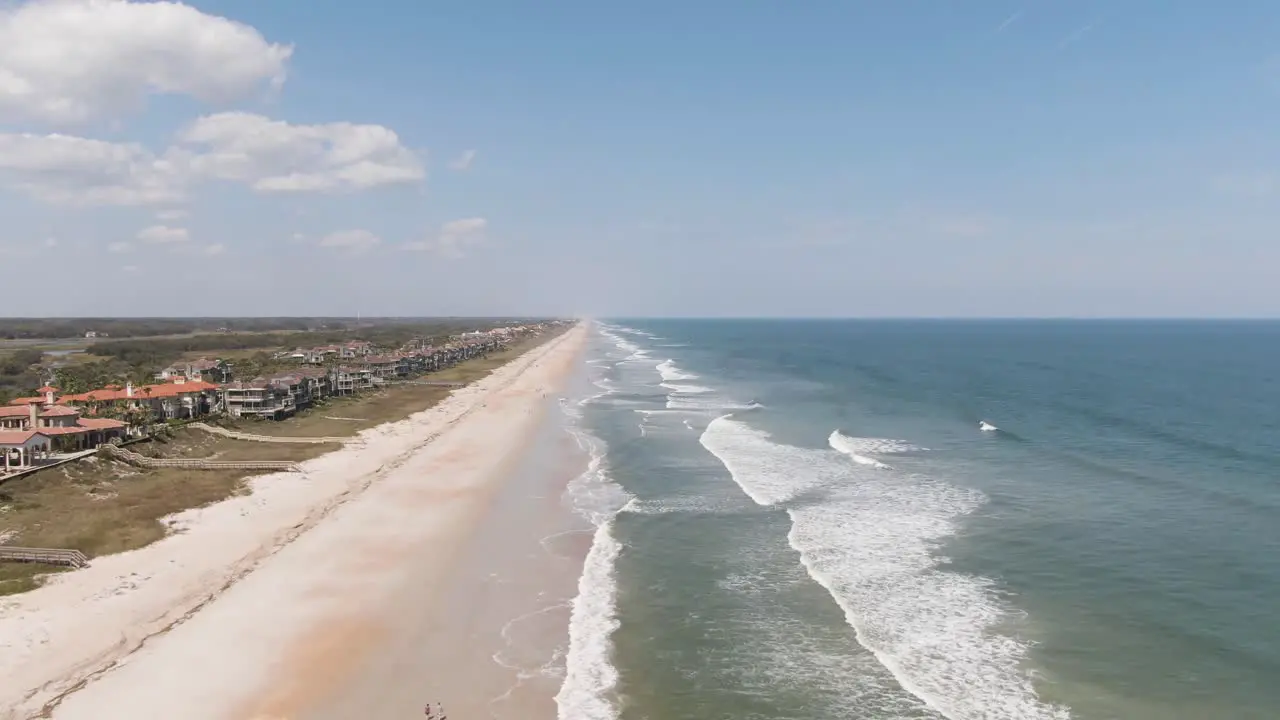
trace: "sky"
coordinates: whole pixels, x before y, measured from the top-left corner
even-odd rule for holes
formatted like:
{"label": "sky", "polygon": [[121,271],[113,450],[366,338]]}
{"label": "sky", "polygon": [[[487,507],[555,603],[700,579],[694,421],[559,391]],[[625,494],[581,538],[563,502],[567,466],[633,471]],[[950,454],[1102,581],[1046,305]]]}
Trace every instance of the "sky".
{"label": "sky", "polygon": [[0,1],[0,315],[296,315],[861,316],[1280,317],[1280,2],[1172,0],[993,0],[604,2],[241,0],[146,3],[121,0]]}

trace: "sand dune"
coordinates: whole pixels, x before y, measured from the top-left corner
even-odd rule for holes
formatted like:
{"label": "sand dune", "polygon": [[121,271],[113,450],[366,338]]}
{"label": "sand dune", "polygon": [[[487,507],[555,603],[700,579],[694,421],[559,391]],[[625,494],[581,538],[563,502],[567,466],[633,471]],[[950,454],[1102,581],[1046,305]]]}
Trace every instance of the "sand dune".
{"label": "sand dune", "polygon": [[502,465],[537,424],[544,396],[558,389],[578,360],[587,331],[579,326],[405,421],[379,426],[362,434],[365,442],[304,463],[305,475],[281,474],[256,478],[253,493],[175,516],[176,533],[142,550],[96,559],[90,568],[58,577],[36,591],[0,602],[0,718],[185,718],[298,717],[396,631],[396,618],[370,611],[408,582],[423,584],[423,604],[431,603],[429,578],[445,569],[499,485]]}

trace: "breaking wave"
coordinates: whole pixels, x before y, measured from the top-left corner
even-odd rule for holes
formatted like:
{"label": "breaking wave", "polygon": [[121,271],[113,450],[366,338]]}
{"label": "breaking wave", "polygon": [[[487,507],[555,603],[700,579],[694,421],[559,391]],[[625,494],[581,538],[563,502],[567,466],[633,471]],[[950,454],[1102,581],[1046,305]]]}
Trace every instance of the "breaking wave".
{"label": "breaking wave", "polygon": [[[873,457],[918,449],[899,441],[849,437],[836,431],[827,440],[836,450],[801,448],[775,442],[770,435],[728,415],[712,421],[701,437],[702,445],[719,459],[742,490],[759,505],[783,508],[792,522],[788,538],[810,576],[825,588],[841,609],[859,640],[906,690],[951,720],[1062,720],[1069,717],[1067,709],[1040,701],[1023,666],[1028,645],[996,630],[1009,614],[995,595],[993,580],[943,570],[937,551],[958,530],[958,520],[984,503],[983,495],[926,477],[893,471]],[[844,456],[855,455],[871,462],[851,465]]]}

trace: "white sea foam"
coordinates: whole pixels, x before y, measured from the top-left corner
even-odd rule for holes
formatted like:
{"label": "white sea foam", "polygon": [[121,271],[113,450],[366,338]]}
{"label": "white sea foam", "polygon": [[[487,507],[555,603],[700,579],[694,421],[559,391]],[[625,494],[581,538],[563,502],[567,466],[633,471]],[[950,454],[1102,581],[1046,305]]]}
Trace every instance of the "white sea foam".
{"label": "white sea foam", "polygon": [[714,392],[712,388],[697,385],[674,383],[664,382],[659,385],[673,392],[685,394],[700,394]]}
{"label": "white sea foam", "polygon": [[723,514],[742,509],[724,500],[700,496],[669,496],[647,500],[636,500],[630,503],[624,508],[623,512],[642,515],[681,514],[705,515],[710,514]]}
{"label": "white sea foam", "polygon": [[612,646],[611,637],[619,625],[616,615],[616,591],[615,562],[622,548],[612,534],[613,520],[608,520],[597,527],[579,582],[579,591],[572,604],[569,633],[569,649],[566,659],[565,679],[555,699],[560,720],[613,720],[619,714],[612,696],[619,674],[611,661]]}
{"label": "white sea foam", "polygon": [[658,337],[652,333],[627,326],[618,325],[616,326],[609,326],[616,331],[640,337],[651,339],[655,339]]}
{"label": "white sea foam", "polygon": [[[811,576],[833,596],[860,640],[906,689],[951,720],[1059,720],[1069,717],[1067,709],[1040,702],[1023,667],[1027,645],[995,630],[1008,613],[996,599],[990,579],[939,570],[938,546],[957,531],[957,520],[983,503],[982,495],[920,476],[862,469],[830,451],[792,447],[774,442],[769,435],[733,418],[723,417],[712,422],[702,437],[702,444],[722,461],[736,482],[759,505],[778,505],[819,487],[825,492],[821,502],[811,495],[786,509],[793,523],[788,539]],[[902,452],[911,446],[890,441],[878,446],[881,452]],[[855,442],[853,449],[870,452]]]}
{"label": "white sea foam", "polygon": [[596,527],[578,586],[578,592],[572,603],[569,627],[569,648],[566,656],[564,681],[556,697],[560,720],[614,720],[618,713],[613,693],[619,676],[612,662],[612,634],[617,628],[615,562],[622,547],[613,534],[614,517],[634,499],[608,474],[607,443],[571,422],[569,429],[581,448],[590,455],[587,470],[570,482],[565,495],[576,511]]}
{"label": "white sea foam", "polygon": [[838,430],[834,430],[827,439],[831,448],[848,456],[856,463],[882,469],[891,469],[890,466],[876,459],[875,455],[893,454],[919,451],[923,449],[897,440],[881,438],[865,438],[846,435]]}
{"label": "white sea foam", "polygon": [[830,454],[822,451],[787,448],[790,452],[779,452],[779,448],[787,447],[773,443],[768,433],[751,427],[728,414],[712,421],[701,436],[700,443],[724,464],[734,479],[751,498],[760,505],[773,505],[791,499],[805,491],[844,478],[844,469],[832,463]]}
{"label": "white sea foam", "polygon": [[617,349],[626,354],[621,361],[626,362],[651,361],[648,350],[641,347],[634,342],[622,337],[619,333],[624,332],[636,337],[642,337],[646,334],[621,327],[604,326],[600,327],[600,334],[613,341]]}
{"label": "white sea foam", "polygon": [[667,382],[698,379],[698,375],[684,371],[677,367],[672,359],[668,359],[656,365],[656,369],[659,373],[663,381]]}
{"label": "white sea foam", "polygon": [[669,394],[665,407],[669,410],[721,413],[728,411],[757,409],[763,406],[758,403],[752,403],[746,404],[733,401],[722,400],[704,396],[684,396],[676,394]]}
{"label": "white sea foam", "polygon": [[615,516],[632,498],[621,486],[614,482],[609,475],[607,465],[607,447],[604,441],[576,427],[569,430],[581,448],[589,454],[588,466],[584,472],[567,485],[566,498],[574,511],[598,527]]}

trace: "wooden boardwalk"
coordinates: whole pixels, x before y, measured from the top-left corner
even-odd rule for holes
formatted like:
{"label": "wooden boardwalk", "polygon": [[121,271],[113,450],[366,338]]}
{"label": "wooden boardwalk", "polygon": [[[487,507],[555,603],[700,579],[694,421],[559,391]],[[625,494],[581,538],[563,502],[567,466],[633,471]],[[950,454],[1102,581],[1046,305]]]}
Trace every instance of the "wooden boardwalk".
{"label": "wooden boardwalk", "polygon": [[68,454],[61,457],[57,457],[51,461],[46,461],[42,464],[29,467],[7,474],[0,474],[0,484],[27,475],[60,466],[69,463],[74,462],[82,458],[95,454],[96,450],[91,449]]}
{"label": "wooden boardwalk", "polygon": [[293,444],[310,444],[343,443],[350,442],[356,438],[333,436],[305,437],[273,436],[247,433],[210,425],[202,422],[191,422],[185,426],[192,428],[234,439],[268,443]]}
{"label": "wooden boardwalk", "polygon": [[33,548],[0,546],[0,561],[36,563],[64,566],[75,568],[85,567],[88,563],[87,557],[80,550],[65,549]]}
{"label": "wooden boardwalk", "polygon": [[301,468],[297,463],[290,461],[220,461],[204,459],[172,458],[152,458],[109,444],[104,444],[98,448],[98,452],[108,457],[118,459],[135,466],[147,468],[157,468],[164,467],[209,470],[237,469],[244,470],[277,470],[301,472]]}

